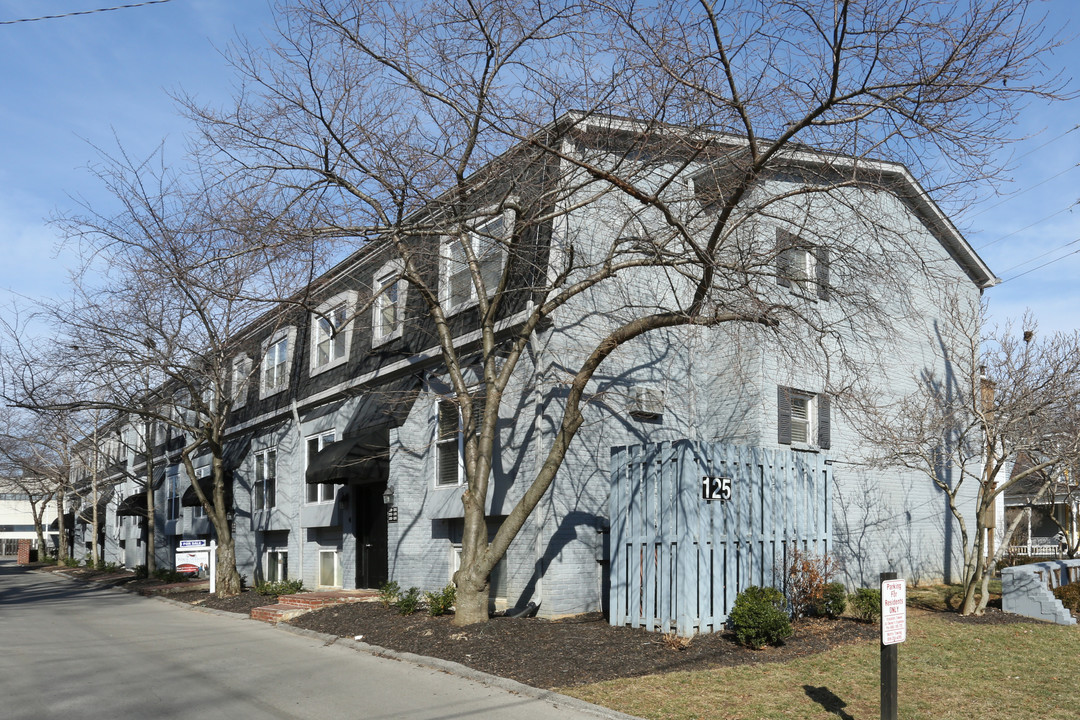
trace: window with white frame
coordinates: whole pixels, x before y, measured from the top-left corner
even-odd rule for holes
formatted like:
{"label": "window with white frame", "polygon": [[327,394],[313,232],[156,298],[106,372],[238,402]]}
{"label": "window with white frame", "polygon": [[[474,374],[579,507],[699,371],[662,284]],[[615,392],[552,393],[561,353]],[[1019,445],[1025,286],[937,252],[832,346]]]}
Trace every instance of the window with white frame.
{"label": "window with white frame", "polygon": [[232,408],[240,408],[246,404],[247,395],[249,382],[248,381],[251,370],[250,359],[246,354],[241,354],[233,359],[230,376],[230,391],[232,395]]}
{"label": "window with white frame", "polygon": [[[209,477],[212,469],[208,466],[204,466],[195,470],[197,481],[202,482],[202,487],[209,487],[209,483],[204,483],[203,478]],[[192,518],[195,519],[206,517],[206,511],[201,502],[200,502],[191,508],[192,512]]]}
{"label": "window with white frame", "polygon": [[264,343],[260,372],[260,397],[265,398],[283,390],[288,386],[292,362],[292,351],[295,341],[295,328],[289,327],[277,333]]}
{"label": "window with white frame", "polygon": [[288,553],[284,550],[268,550],[266,553],[265,566],[265,576],[267,582],[282,582],[288,580]]}
{"label": "window with white frame", "polygon": [[826,449],[829,449],[831,442],[831,428],[829,395],[821,393],[813,393],[781,386],[778,389],[778,443],[787,445]]}
{"label": "window with white frame", "polygon": [[[329,502],[334,499],[335,487],[334,483],[308,483],[306,487],[306,502],[310,504],[314,503]],[[307,461],[305,467],[309,466],[315,455],[335,440],[335,431],[330,431],[307,437]]]}
{"label": "window with white frame", "polygon": [[437,463],[436,486],[456,486],[461,484],[463,477],[462,446],[460,428],[460,415],[457,405],[451,401],[441,400],[438,404],[437,455]]}
{"label": "window with white frame", "polygon": [[184,390],[176,390],[172,396],[171,416],[174,424],[169,429],[169,433],[170,437],[179,437],[184,435],[184,431],[181,426],[187,425],[191,416],[190,411],[190,396],[188,392]]}
{"label": "window with white frame", "polygon": [[355,305],[355,292],[345,292],[337,295],[323,303],[313,312],[311,322],[311,349],[310,366],[312,375],[345,363],[349,357],[353,324],[351,314]]}
{"label": "window with white frame", "polygon": [[477,300],[476,285],[469,262],[469,254],[467,250],[471,250],[480,280],[487,295],[493,294],[501,278],[506,255],[504,244],[509,235],[509,220],[507,214],[503,214],[477,224],[458,237],[451,238],[443,244],[442,259],[442,271],[440,299],[450,312],[471,304]]}
{"label": "window with white frame", "polygon": [[828,300],[830,293],[829,277],[830,273],[828,248],[809,243],[784,230],[777,230],[777,284],[804,295],[815,296],[821,300]]}
{"label": "window with white frame", "polygon": [[166,520],[171,521],[179,519],[180,515],[181,497],[178,489],[179,477],[179,465],[172,465],[167,468],[166,475],[167,492],[166,505]]}
{"label": "window with white frame", "polygon": [[[439,400],[438,407],[436,449],[437,462],[436,475],[436,485],[442,487],[462,485],[465,479],[464,454],[463,419],[457,403],[447,400]],[[480,422],[484,407],[482,398],[473,398],[473,414],[475,425]]]}
{"label": "window with white frame", "polygon": [[372,291],[374,296],[372,325],[373,329],[373,342],[377,344],[401,336],[404,320],[406,284],[400,277],[399,267],[395,264],[388,264],[375,274]]}
{"label": "window with white frame", "polygon": [[262,379],[263,392],[272,392],[285,388],[287,381],[287,375],[286,371],[289,346],[288,337],[282,337],[269,345],[263,356]]}
{"label": "window with white frame", "polygon": [[253,510],[258,511],[273,509],[276,503],[276,447],[255,453],[255,469]]}
{"label": "window with white frame", "polygon": [[320,550],[319,555],[319,577],[318,584],[321,586],[335,587],[340,585],[340,553],[336,550]]}

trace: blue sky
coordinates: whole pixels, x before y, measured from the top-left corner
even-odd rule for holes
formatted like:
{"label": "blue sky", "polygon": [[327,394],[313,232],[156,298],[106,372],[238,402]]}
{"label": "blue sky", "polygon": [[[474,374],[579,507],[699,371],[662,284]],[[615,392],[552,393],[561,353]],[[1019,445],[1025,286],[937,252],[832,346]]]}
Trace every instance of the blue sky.
{"label": "blue sky", "polygon": [[[8,292],[30,297],[62,294],[70,258],[56,253],[57,231],[45,222],[55,212],[75,208],[74,196],[102,203],[101,187],[85,168],[96,158],[91,144],[115,149],[114,134],[136,157],[147,154],[164,139],[174,158],[180,154],[187,125],[168,94],[181,88],[208,103],[223,101],[231,94],[231,75],[218,51],[239,34],[254,40],[272,32],[272,11],[265,0],[172,0],[163,4],[66,18],[0,26],[0,73],[4,78],[0,118],[0,250],[0,299]],[[988,292],[993,320],[1002,322],[1031,308],[1044,332],[1080,328],[1080,159],[1080,99],[1051,106],[1035,105],[1025,111],[1017,132],[1032,137],[1006,151],[1013,159],[1012,181],[1002,185],[999,196],[986,187],[980,203],[952,218],[1004,283]],[[0,21],[85,10],[130,3],[138,0],[0,0]],[[1050,26],[1070,37],[1080,32],[1080,1],[1048,0],[1036,8],[1050,13]],[[1052,58],[1053,70],[1079,66],[1080,41],[1071,41]]]}

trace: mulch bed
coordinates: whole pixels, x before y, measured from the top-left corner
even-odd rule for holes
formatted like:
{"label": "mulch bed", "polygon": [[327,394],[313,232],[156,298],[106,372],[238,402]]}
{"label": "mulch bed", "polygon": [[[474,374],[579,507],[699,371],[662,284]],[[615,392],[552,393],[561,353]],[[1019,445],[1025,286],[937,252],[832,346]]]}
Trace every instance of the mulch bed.
{"label": "mulch bed", "polygon": [[[472,668],[541,688],[558,688],[620,678],[684,670],[699,670],[711,667],[787,661],[853,643],[877,641],[877,623],[861,623],[848,618],[833,620],[813,618],[794,623],[796,634],[782,645],[757,651],[737,645],[729,633],[698,634],[685,647],[677,648],[666,642],[662,634],[609,625],[598,612],[560,620],[494,618],[488,623],[462,628],[452,625],[452,615],[434,618],[422,613],[403,616],[377,602],[357,602],[320,609],[292,619],[290,625],[336,636],[355,638],[375,646],[458,662]],[[249,590],[230,598],[217,598],[202,590],[171,592],[168,598],[210,608],[248,615],[253,608],[275,604],[275,599]],[[911,608],[912,612],[930,612],[955,622],[973,624],[1029,623],[1038,621],[1002,612],[997,598],[982,616],[963,617],[954,612]],[[159,581],[129,579],[123,585],[150,595]]]}
{"label": "mulch bed", "polygon": [[726,632],[695,636],[684,649],[672,649],[660,633],[609,625],[598,612],[561,620],[493,618],[489,623],[463,628],[452,625],[452,615],[434,618],[423,614],[402,616],[374,601],[328,607],[292,619],[290,625],[342,637],[362,636],[361,641],[386,648],[454,661],[472,668],[541,688],[554,688],[657,673],[753,663],[787,661],[849,643],[867,641],[877,637],[877,626],[844,619],[834,621],[813,619],[796,623],[796,635],[781,646],[756,651],[737,645]]}

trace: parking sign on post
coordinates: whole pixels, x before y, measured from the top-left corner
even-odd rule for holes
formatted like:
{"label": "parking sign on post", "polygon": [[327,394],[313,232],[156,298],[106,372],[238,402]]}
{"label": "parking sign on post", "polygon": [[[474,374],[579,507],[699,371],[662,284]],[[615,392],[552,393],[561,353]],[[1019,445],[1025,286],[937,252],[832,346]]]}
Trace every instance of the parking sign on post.
{"label": "parking sign on post", "polygon": [[906,588],[904,580],[897,577],[896,572],[883,572],[880,577],[881,585],[881,650],[880,683],[881,695],[880,714],[881,720],[898,720],[898,644],[906,640]]}
{"label": "parking sign on post", "polygon": [[901,643],[906,640],[906,588],[904,579],[882,580],[881,589],[881,641],[883,645],[892,645]]}

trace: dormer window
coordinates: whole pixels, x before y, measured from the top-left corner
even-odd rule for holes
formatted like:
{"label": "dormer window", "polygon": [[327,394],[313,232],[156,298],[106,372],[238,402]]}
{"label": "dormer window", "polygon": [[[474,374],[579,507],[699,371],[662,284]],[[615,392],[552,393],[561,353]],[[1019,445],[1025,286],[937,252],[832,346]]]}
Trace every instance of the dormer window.
{"label": "dormer window", "polygon": [[286,368],[287,364],[289,347],[288,338],[282,338],[270,344],[263,356],[263,382],[262,386],[264,392],[274,392],[284,388],[287,382]]}
{"label": "dormer window", "polygon": [[340,294],[320,305],[312,315],[311,326],[311,374],[316,374],[345,363],[349,356],[353,326],[351,314],[355,303],[355,294],[350,292]]}
{"label": "dormer window", "polygon": [[372,323],[374,344],[379,344],[401,336],[403,330],[405,307],[406,283],[400,277],[399,267],[397,263],[390,263],[382,268],[374,277],[372,291],[374,299]]}
{"label": "dormer window", "polygon": [[495,291],[501,278],[506,255],[504,243],[510,234],[509,214],[505,213],[476,225],[459,237],[452,238],[445,242],[442,251],[442,276],[440,298],[450,313],[477,302],[476,284],[473,278],[465,242],[472,251],[484,290],[490,297]]}
{"label": "dormer window", "polygon": [[251,370],[250,359],[245,353],[234,358],[231,366],[230,381],[233,408],[238,408],[242,407],[246,404],[248,388],[248,380]]}
{"label": "dormer window", "polygon": [[260,370],[260,397],[264,398],[282,391],[287,388],[291,369],[292,351],[295,340],[295,328],[290,327],[281,330],[264,343]]}

